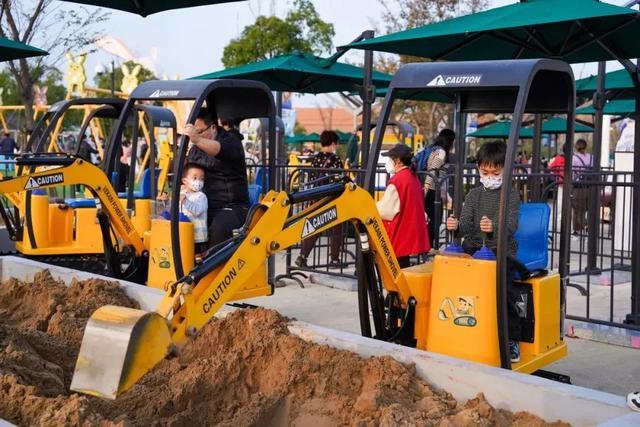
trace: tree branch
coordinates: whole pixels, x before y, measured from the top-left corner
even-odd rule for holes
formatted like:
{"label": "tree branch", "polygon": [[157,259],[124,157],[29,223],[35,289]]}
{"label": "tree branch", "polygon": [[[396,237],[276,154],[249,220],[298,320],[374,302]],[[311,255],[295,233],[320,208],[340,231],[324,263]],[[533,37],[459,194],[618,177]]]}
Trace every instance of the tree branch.
{"label": "tree branch", "polygon": [[39,0],[35,8],[33,13],[30,18],[26,29],[23,35],[23,42],[26,43],[34,29],[35,23],[40,16],[43,12],[45,7],[44,0]]}

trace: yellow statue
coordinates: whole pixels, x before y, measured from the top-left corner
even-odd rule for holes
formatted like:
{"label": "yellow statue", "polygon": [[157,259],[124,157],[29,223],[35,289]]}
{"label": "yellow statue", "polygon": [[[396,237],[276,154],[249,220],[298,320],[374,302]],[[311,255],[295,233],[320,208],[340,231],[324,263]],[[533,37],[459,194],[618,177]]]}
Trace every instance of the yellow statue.
{"label": "yellow statue", "polygon": [[68,69],[65,78],[67,89],[67,98],[70,98],[72,94],[76,94],[81,97],[84,93],[84,89],[86,80],[86,74],[84,68],[84,63],[86,59],[86,54],[81,54],[74,58],[68,51],[65,55],[68,61]]}
{"label": "yellow statue", "polygon": [[141,69],[141,65],[136,65],[131,72],[127,65],[123,63],[122,67],[123,77],[121,88],[122,92],[126,94],[130,94],[138,85],[138,80],[137,76]]}

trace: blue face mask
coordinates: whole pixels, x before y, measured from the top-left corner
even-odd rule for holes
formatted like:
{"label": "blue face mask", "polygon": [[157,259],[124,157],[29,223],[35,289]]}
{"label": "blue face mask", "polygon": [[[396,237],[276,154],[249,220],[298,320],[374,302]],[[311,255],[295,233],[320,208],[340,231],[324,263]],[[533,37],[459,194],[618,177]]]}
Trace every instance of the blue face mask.
{"label": "blue face mask", "polygon": [[481,175],[480,180],[484,187],[488,190],[494,190],[500,188],[502,185],[502,175],[499,176]]}

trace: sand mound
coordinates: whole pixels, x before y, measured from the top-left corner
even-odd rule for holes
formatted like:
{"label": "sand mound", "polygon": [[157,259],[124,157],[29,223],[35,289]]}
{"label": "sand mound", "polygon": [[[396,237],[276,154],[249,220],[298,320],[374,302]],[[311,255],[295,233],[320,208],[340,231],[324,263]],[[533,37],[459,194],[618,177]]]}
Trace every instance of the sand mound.
{"label": "sand mound", "polygon": [[84,325],[95,307],[108,303],[132,306],[132,302],[109,283],[94,281],[74,283],[68,290],[43,275],[31,285],[15,281],[3,284],[0,290],[0,309],[5,313],[0,319],[0,417],[22,425],[163,425],[182,426],[201,425],[244,426],[277,425],[308,426],[356,425],[360,426],[433,425],[452,426],[491,425],[542,426],[548,424],[529,414],[514,414],[493,409],[481,395],[461,406],[447,392],[433,389],[416,377],[412,369],[386,357],[363,359],[353,353],[306,342],[288,333],[286,320],[274,311],[262,309],[235,311],[223,320],[213,321],[174,358],[165,360],[116,401],[85,397],[67,392]]}

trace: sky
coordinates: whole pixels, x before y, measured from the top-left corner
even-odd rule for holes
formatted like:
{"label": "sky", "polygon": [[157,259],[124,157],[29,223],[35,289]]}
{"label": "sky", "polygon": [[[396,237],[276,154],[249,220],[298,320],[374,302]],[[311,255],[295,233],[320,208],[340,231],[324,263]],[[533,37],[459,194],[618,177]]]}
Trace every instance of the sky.
{"label": "sky", "polygon": [[[221,59],[223,48],[231,39],[238,36],[246,25],[252,24],[258,15],[268,15],[273,12],[280,17],[285,15],[290,0],[249,0],[240,2],[167,11],[144,18],[126,12],[112,11],[110,20],[103,25],[104,34],[118,37],[139,57],[150,56],[152,51],[157,51],[157,65],[160,75],[165,74],[173,78],[177,75],[185,78],[222,69]],[[382,28],[381,19],[383,8],[377,0],[312,0],[322,20],[335,24],[334,46],[339,46],[348,43],[364,30]],[[114,57],[101,51],[89,55],[85,68],[91,81],[96,70],[101,64],[109,64]],[[595,64],[573,66],[576,79],[596,72]],[[298,105],[326,104],[326,97],[320,102],[319,97],[306,96],[293,102]],[[362,62],[362,51],[355,51],[346,56],[349,61]],[[489,0],[490,7],[497,7],[512,3],[516,0]],[[609,63],[606,71],[620,68],[619,64]],[[627,0],[607,0],[607,2],[620,5]]]}

